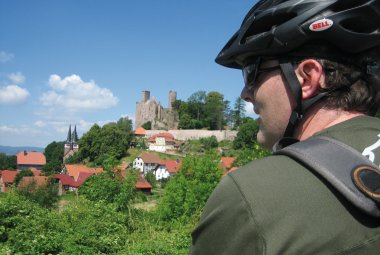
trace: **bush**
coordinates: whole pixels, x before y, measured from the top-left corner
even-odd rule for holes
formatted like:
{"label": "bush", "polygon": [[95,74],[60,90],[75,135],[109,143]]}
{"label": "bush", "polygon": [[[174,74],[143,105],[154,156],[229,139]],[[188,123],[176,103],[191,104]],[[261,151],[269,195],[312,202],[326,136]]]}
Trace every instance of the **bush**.
{"label": "bush", "polygon": [[211,193],[214,189],[220,180],[222,173],[219,167],[219,158],[214,154],[207,154],[200,157],[190,156],[186,157],[183,162],[179,173],[172,178],[165,188],[166,192],[162,200],[158,206],[158,212],[163,220],[171,220],[185,217],[186,218],[192,215],[203,207]]}
{"label": "bush", "polygon": [[36,182],[35,181],[27,184],[26,186],[22,187],[18,187],[17,192],[29,200],[37,203],[41,206],[47,208],[53,207],[58,200],[58,184],[54,183],[53,180],[49,179],[47,184],[42,186],[37,186]]}

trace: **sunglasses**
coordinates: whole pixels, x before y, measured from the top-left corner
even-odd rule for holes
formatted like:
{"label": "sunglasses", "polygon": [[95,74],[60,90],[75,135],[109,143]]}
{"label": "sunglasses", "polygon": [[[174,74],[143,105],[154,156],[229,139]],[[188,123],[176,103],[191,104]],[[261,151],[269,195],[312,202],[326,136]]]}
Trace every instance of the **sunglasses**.
{"label": "sunglasses", "polygon": [[262,73],[269,72],[276,70],[280,67],[279,63],[274,66],[270,67],[260,68],[260,66],[263,62],[261,57],[257,58],[255,62],[247,65],[242,69],[242,72],[244,80],[245,85],[249,90],[253,89],[257,79]]}

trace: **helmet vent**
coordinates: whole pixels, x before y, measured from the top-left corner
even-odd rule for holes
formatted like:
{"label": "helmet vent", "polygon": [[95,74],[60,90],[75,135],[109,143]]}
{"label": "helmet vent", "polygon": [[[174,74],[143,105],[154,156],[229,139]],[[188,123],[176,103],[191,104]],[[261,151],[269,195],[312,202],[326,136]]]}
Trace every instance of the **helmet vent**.
{"label": "helmet vent", "polygon": [[343,20],[340,24],[343,28],[349,31],[356,33],[363,33],[367,34],[368,33],[379,32],[379,24],[370,19],[366,19],[365,17],[352,17],[354,18]]}
{"label": "helmet vent", "polygon": [[241,43],[243,44],[248,41],[253,37],[259,34],[267,32],[280,25],[296,17],[298,15],[295,13],[288,12],[290,13],[285,13],[277,14],[275,18],[274,18],[272,14],[268,14],[268,15],[264,17],[259,17],[261,18],[256,21],[254,21],[254,24],[248,29],[243,37],[242,36]]}
{"label": "helmet vent", "polygon": [[345,11],[346,10],[355,8],[363,5],[367,3],[369,1],[367,0],[351,0],[349,1],[337,1],[337,4],[332,7],[332,11],[335,12]]}

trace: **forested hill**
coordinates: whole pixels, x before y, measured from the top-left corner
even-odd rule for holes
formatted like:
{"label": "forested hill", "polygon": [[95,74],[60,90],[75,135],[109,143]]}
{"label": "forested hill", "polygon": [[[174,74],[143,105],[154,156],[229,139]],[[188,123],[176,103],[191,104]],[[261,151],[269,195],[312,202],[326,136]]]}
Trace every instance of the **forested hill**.
{"label": "forested hill", "polygon": [[0,153],[4,153],[7,155],[15,155],[20,151],[34,151],[43,152],[44,150],[44,148],[39,147],[21,146],[17,147],[9,146],[4,146],[0,145]]}

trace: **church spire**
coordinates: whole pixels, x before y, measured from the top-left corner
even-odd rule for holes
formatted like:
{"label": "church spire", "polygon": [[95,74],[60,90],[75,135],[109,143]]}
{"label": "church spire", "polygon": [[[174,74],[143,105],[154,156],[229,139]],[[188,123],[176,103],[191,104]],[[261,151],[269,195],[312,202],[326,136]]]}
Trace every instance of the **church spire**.
{"label": "church spire", "polygon": [[78,137],[76,129],[76,125],[75,124],[74,131],[72,133],[71,138],[72,140],[71,141],[72,143],[76,143],[78,141]]}
{"label": "church spire", "polygon": [[68,133],[66,143],[71,143],[72,137],[71,128],[71,124],[70,124]]}

